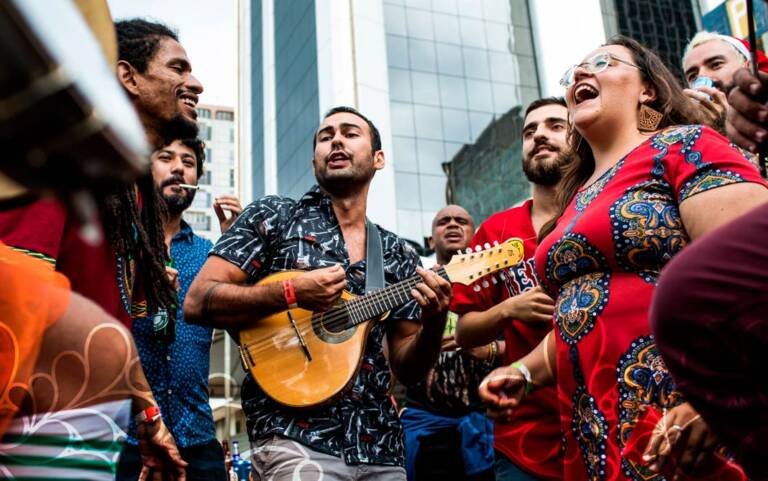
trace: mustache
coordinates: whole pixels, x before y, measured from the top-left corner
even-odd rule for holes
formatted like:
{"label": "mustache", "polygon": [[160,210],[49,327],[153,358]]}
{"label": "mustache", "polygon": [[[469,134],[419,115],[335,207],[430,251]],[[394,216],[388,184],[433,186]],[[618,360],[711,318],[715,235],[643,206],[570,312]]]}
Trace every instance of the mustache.
{"label": "mustache", "polygon": [[559,147],[545,140],[543,141],[537,142],[532,150],[532,152],[536,152],[540,147],[546,147],[550,150],[551,150],[555,152],[560,152],[561,150]]}
{"label": "mustache", "polygon": [[326,163],[328,163],[333,155],[340,154],[344,154],[348,159],[352,159],[352,155],[344,150],[340,149],[330,152],[324,159]]}
{"label": "mustache", "polygon": [[160,184],[160,188],[162,189],[166,187],[174,184],[178,184],[185,183],[184,179],[180,176],[174,175]]}

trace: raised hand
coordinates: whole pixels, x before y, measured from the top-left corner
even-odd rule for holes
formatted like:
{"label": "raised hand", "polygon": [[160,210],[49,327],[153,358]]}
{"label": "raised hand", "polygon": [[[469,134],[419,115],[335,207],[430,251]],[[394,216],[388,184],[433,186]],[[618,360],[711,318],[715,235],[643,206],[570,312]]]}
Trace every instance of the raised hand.
{"label": "raised hand", "polygon": [[[220,224],[220,229],[222,233],[229,229],[243,209],[237,196],[221,195],[214,200],[213,204],[213,208],[216,214]],[[226,214],[227,210],[231,214],[228,218]]]}
{"label": "raised hand", "polygon": [[707,119],[708,124],[720,132],[724,131],[728,106],[726,94],[717,88],[701,86],[694,89],[683,89],[684,94],[697,101],[702,107],[702,112]]}
{"label": "raised hand", "polygon": [[726,129],[729,138],[735,143],[751,152],[756,153],[759,145],[768,139],[768,132],[766,128],[768,121],[768,108],[765,103],[768,98],[768,73],[758,72],[759,78],[755,78],[748,69],[739,69],[734,76],[734,86],[728,94],[728,101],[729,105]]}

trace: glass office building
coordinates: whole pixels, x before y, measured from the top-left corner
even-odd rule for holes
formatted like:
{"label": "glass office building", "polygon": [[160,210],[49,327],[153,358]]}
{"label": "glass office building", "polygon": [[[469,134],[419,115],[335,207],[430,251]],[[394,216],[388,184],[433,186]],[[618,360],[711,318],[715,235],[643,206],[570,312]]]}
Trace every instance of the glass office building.
{"label": "glass office building", "polygon": [[636,39],[656,52],[670,69],[682,79],[681,59],[686,45],[698,30],[696,19],[698,9],[695,1],[665,0],[607,0],[604,5],[604,12],[613,9],[615,24],[606,27],[607,34],[615,32]]}
{"label": "glass office building", "polygon": [[355,106],[372,119],[381,131],[388,167],[376,175],[369,200],[370,218],[402,236],[422,244],[430,232],[432,216],[446,203],[446,177],[442,165],[450,160],[466,145],[472,145],[495,120],[538,97],[540,90],[527,0],[372,0],[345,2],[330,0],[250,0],[249,7],[250,28],[248,42],[250,65],[241,67],[247,74],[251,129],[248,145],[253,164],[250,169],[251,191],[254,197],[272,193],[298,197],[315,182],[310,165],[312,153],[312,136],[324,111],[338,104]]}
{"label": "glass office building", "polygon": [[[442,165],[452,159],[466,145],[473,144],[494,120],[538,97],[539,88],[527,2],[503,0],[384,0],[392,136],[395,171],[397,226],[402,235],[420,242],[429,234],[432,217],[446,202],[446,177]],[[462,201],[461,192],[455,192],[454,201]]]}

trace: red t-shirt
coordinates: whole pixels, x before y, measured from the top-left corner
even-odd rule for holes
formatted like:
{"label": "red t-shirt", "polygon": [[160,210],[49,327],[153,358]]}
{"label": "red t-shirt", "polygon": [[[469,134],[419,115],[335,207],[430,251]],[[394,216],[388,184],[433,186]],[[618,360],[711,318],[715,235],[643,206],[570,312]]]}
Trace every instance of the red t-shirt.
{"label": "red t-shirt", "polygon": [[755,167],[723,137],[707,127],[689,125],[665,129],[637,147],[593,183],[578,192],[559,220],[554,230],[542,241],[535,255],[537,275],[545,289],[556,298],[555,316],[557,349],[557,378],[562,428],[565,442],[564,477],[569,480],[629,480],[652,479],[646,468],[620,455],[645,405],[651,405],[661,411],[684,402],[656,348],[649,321],[648,311],[659,273],[664,265],[690,241],[680,214],[680,203],[699,193],[724,186],[745,182],[763,183]]}
{"label": "red t-shirt", "polygon": [[118,263],[116,255],[106,239],[95,245],[87,242],[80,236],[80,226],[70,218],[64,206],[56,200],[44,199],[33,201],[19,201],[12,207],[0,209],[0,240],[13,248],[49,262],[70,280],[72,290],[95,302],[108,313],[130,328],[131,318],[124,304],[130,298],[121,294],[121,288],[118,279]]}
{"label": "red t-shirt", "polygon": [[[506,456],[518,467],[541,479],[552,480],[562,480],[561,445],[561,436],[555,387],[545,387],[532,392],[517,409],[511,423],[495,423],[495,448]],[[460,315],[472,311],[484,311],[508,298],[519,294],[537,285],[532,258],[537,246],[535,233],[531,219],[532,200],[528,200],[524,204],[493,215],[482,224],[474,236],[470,245],[482,245],[496,241],[500,243],[512,237],[517,237],[524,241],[524,261],[505,271],[504,280],[497,284],[489,283],[488,287],[476,292],[473,285],[467,286],[454,284],[451,310]],[[504,330],[506,346],[505,363],[510,363],[521,358],[534,349],[552,328],[551,324],[533,324],[512,319]]]}

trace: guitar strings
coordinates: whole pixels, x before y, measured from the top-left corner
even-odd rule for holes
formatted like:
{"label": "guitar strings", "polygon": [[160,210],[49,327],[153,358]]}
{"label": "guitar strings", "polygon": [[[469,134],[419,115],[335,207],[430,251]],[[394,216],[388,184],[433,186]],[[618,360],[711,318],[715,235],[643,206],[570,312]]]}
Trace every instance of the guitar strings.
{"label": "guitar strings", "polygon": [[[305,316],[294,320],[295,330],[292,324],[288,324],[273,335],[267,338],[242,344],[249,354],[257,354],[267,350],[276,342],[298,340],[297,332],[302,337],[313,329],[312,323],[315,315],[315,312],[309,316]],[[359,311],[365,316],[364,307],[370,307],[374,313],[374,295],[368,299],[364,296],[353,299],[342,306],[332,309],[337,312],[327,316],[328,322],[324,324],[326,328],[332,330],[344,326],[352,315],[351,309],[344,309],[354,302],[361,304]],[[401,283],[403,288],[413,289],[417,283],[421,281],[420,276],[415,276],[396,284],[388,286],[374,293],[380,297],[391,294],[393,299]],[[441,266],[438,274],[446,274],[445,266]],[[373,320],[378,314],[362,322]],[[504,266],[508,268],[513,266]],[[404,304],[411,301],[405,301]]]}
{"label": "guitar strings", "polygon": [[[353,315],[351,308],[353,303],[361,304],[358,310],[364,317],[368,315],[364,310],[369,307],[371,312],[375,312],[374,297],[385,297],[390,295],[394,298],[398,294],[397,290],[401,288],[408,288],[410,293],[410,289],[414,289],[417,283],[421,281],[420,276],[414,276],[399,283],[388,286],[374,293],[368,299],[364,296],[353,299],[343,305],[329,311],[337,311],[325,317],[328,322],[324,324],[327,329],[332,330],[343,327]],[[302,337],[313,329],[312,325],[316,312],[298,319],[294,319],[295,329],[293,325],[289,324],[270,337],[242,344],[249,354],[257,354],[268,349],[275,342],[298,340],[297,332]],[[445,266],[441,266],[437,274],[447,275]],[[375,314],[363,322],[371,320],[380,314]],[[504,266],[508,269],[513,266]],[[400,305],[411,301],[407,300]],[[362,324],[362,322],[353,324],[355,325]],[[399,301],[399,295],[395,298]],[[529,239],[521,239],[524,241]]]}
{"label": "guitar strings", "polygon": [[[290,323],[284,327],[276,334],[268,338],[242,344],[247,349],[249,353],[254,354],[264,351],[272,344],[281,333],[286,340],[290,340],[296,338],[296,330],[302,335],[302,336],[312,330],[312,322],[315,314],[311,314],[294,320],[296,327],[295,331]],[[342,306],[332,309],[337,313],[330,314],[325,318],[329,321],[324,325],[331,330],[342,327],[346,324],[352,313],[346,308],[349,303],[358,302],[364,306],[373,307],[373,295],[370,300],[363,297],[353,299]],[[418,275],[402,282],[402,288],[414,288],[421,278]],[[385,290],[395,291],[393,288],[401,283],[386,287],[376,293],[383,296]],[[277,339],[278,342],[283,339]],[[366,315],[363,311],[362,314]],[[394,298],[394,292],[392,292]]]}

